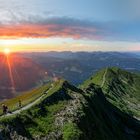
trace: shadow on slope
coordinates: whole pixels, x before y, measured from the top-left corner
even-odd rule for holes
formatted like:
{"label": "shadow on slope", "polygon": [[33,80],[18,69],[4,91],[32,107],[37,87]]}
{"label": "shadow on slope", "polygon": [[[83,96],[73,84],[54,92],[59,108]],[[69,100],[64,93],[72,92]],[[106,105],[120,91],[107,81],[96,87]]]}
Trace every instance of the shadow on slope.
{"label": "shadow on slope", "polygon": [[113,140],[111,139],[118,140],[138,140],[140,137],[140,122],[127,114],[123,112],[122,112],[115,106],[106,100],[106,99],[101,89],[93,84],[92,84],[86,89],[86,93],[84,96],[88,102],[88,104],[84,109],[85,115],[86,113],[85,117],[82,118],[79,124],[79,126],[82,130],[84,132],[83,135],[82,139],[85,140]]}

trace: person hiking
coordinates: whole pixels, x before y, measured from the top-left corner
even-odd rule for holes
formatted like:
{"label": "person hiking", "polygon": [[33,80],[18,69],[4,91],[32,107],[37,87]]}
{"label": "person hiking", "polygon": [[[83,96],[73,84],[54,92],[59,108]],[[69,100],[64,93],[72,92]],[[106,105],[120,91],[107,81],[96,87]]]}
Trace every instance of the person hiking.
{"label": "person hiking", "polygon": [[22,108],[22,104],[20,99],[18,103],[19,108]]}
{"label": "person hiking", "polygon": [[7,105],[3,104],[2,105],[3,113],[4,115],[8,113],[8,109]]}

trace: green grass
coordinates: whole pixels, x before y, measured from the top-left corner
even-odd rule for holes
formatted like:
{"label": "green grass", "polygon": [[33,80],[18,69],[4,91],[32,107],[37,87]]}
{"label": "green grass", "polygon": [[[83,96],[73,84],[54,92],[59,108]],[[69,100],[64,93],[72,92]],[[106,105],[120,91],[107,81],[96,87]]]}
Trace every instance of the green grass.
{"label": "green grass", "polygon": [[[5,128],[5,125],[9,124],[12,127],[18,131],[18,127],[19,127],[23,128],[22,133],[26,133],[26,135],[29,139],[30,138],[38,136],[44,136],[48,134],[49,132],[53,132],[57,131],[61,128],[54,125],[55,117],[55,113],[56,115],[58,111],[59,112],[63,109],[64,109],[68,102],[66,101],[68,100],[59,101],[59,100],[54,104],[47,104],[43,103],[46,99],[54,94],[59,91],[60,87],[61,88],[64,81],[63,80],[59,80],[61,81],[56,82],[53,87],[43,98],[43,99],[31,108],[27,110],[23,111],[20,114],[7,117],[0,118],[0,128]],[[43,86],[42,88],[44,89]]]}
{"label": "green grass", "polygon": [[[115,105],[116,106],[121,110],[129,114],[130,115],[135,116],[140,118],[140,114],[139,107],[138,107],[140,103],[140,75],[128,72],[124,70],[120,69],[116,67],[112,67],[107,69],[107,73],[106,72],[105,79],[106,79],[103,87],[102,88],[103,91],[108,101]],[[98,72],[93,76],[86,81],[84,83],[81,87],[84,88],[86,88],[91,85],[89,84],[94,84],[100,86],[102,82],[104,74],[106,70],[106,69],[102,69],[102,70]]]}
{"label": "green grass", "polygon": [[[23,134],[27,133],[26,134],[26,136],[31,139],[32,138],[38,136],[44,136],[48,134],[50,132],[54,132],[60,130],[58,129],[61,129],[54,125],[55,118],[55,114],[63,109],[67,104],[67,102],[65,101],[61,101],[56,104],[47,106],[48,105],[44,105],[43,108],[43,110],[37,106],[32,107],[32,108],[22,112],[22,114],[18,115],[13,115],[15,116],[2,118],[0,120],[1,123],[0,128],[4,128],[5,130],[5,125],[9,125],[13,128],[18,130],[20,127],[25,128],[22,131]],[[29,135],[29,136],[27,135],[28,133]]]}
{"label": "green grass", "polygon": [[[56,104],[48,106],[45,106],[44,109],[46,111],[42,112],[41,113],[41,109],[35,108],[31,110],[29,110],[27,114],[30,114],[31,119],[33,119],[33,121],[30,125],[26,124],[25,124],[27,132],[28,131],[34,138],[37,135],[45,135],[49,133],[50,132],[54,132],[60,128],[56,128],[58,127],[54,125],[55,118],[55,114],[61,110],[65,107],[66,103],[65,101],[61,101]],[[22,114],[20,117],[22,122]],[[27,117],[23,116],[24,118],[28,119]],[[36,125],[34,126],[33,124],[35,123]]]}
{"label": "green grass", "polygon": [[[1,102],[0,103],[0,104],[4,104],[3,103],[7,105],[10,111],[14,111],[18,109],[19,109],[18,103],[20,99],[22,103],[22,106],[25,106],[34,101],[42,95],[44,94],[44,92],[48,90],[49,89],[50,89],[47,94],[48,95],[43,98],[45,98],[50,96],[55,92],[59,90],[61,88],[64,81],[65,80],[60,80],[58,81],[53,83],[53,86],[50,90],[51,85],[50,83],[42,86],[38,88],[34,89],[30,91],[25,92],[18,96],[14,98]],[[1,109],[0,111],[0,115],[2,115],[3,114]]]}
{"label": "green grass", "polygon": [[[84,89],[88,87],[91,83],[96,83],[96,85],[101,85],[102,83],[102,79],[105,72],[105,69],[103,69],[99,71],[88,79],[82,84],[79,86],[80,88]],[[98,75],[98,76],[97,77],[97,75]]]}
{"label": "green grass", "polygon": [[51,88],[47,94],[47,96],[51,96],[53,93],[57,91],[61,88],[62,88],[62,84],[63,84],[65,80],[61,79],[62,80],[58,80],[58,81],[53,83],[53,88]]}
{"label": "green grass", "polygon": [[74,123],[70,122],[72,123],[66,123],[63,127],[63,140],[79,140],[81,135],[82,135],[82,131],[79,130],[78,126]]}
{"label": "green grass", "polygon": [[[18,103],[20,99],[23,107],[24,106],[34,101],[42,95],[43,95],[44,92],[50,88],[50,84],[46,84],[48,85],[44,85],[38,88],[34,89],[30,91],[24,92],[20,95],[14,98],[1,102],[0,103],[0,104],[4,104],[3,103],[7,105],[10,111],[13,111],[19,109]],[[0,110],[0,115],[2,115],[2,110]]]}

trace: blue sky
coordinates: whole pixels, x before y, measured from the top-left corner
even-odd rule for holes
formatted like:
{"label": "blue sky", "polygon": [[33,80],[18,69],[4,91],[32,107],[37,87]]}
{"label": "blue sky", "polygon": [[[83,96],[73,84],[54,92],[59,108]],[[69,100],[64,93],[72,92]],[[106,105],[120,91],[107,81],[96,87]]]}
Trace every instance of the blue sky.
{"label": "blue sky", "polygon": [[92,20],[105,21],[120,20],[118,19],[125,20],[129,20],[135,18],[139,18],[140,15],[139,6],[140,3],[139,0],[23,0],[25,1],[17,0],[0,0],[1,4],[1,11],[6,11],[6,10],[16,15],[20,14],[21,13],[27,16],[28,15],[38,15],[38,14],[46,16],[66,16],[76,18],[81,18],[85,19],[87,18]]}
{"label": "blue sky", "polygon": [[[140,12],[139,8],[140,2],[139,0],[23,0],[25,1],[17,0],[0,0],[1,5],[0,6],[0,35],[1,39],[0,42],[1,48],[9,47],[14,48],[14,44],[18,51],[17,46],[21,46],[21,51],[28,48],[28,50],[39,50],[40,47],[44,51],[53,50],[60,51],[64,50],[81,51],[96,51],[100,50],[105,51],[140,51]],[[9,41],[9,43],[6,42]]]}

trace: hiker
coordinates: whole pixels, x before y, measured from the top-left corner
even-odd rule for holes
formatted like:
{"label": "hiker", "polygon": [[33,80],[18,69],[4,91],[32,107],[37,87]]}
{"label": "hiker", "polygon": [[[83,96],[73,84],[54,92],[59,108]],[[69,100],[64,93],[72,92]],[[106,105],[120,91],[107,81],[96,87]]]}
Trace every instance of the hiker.
{"label": "hiker", "polygon": [[2,105],[3,113],[4,115],[8,113],[8,109],[7,105],[3,104]]}
{"label": "hiker", "polygon": [[22,108],[22,104],[20,99],[18,103],[19,108]]}

